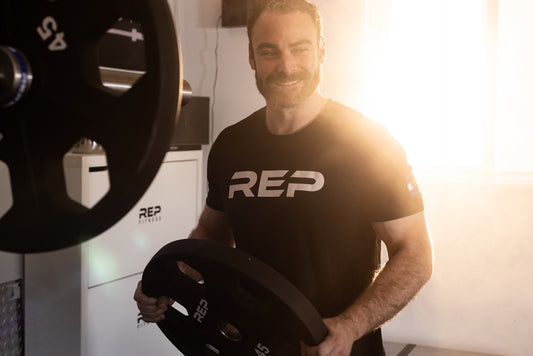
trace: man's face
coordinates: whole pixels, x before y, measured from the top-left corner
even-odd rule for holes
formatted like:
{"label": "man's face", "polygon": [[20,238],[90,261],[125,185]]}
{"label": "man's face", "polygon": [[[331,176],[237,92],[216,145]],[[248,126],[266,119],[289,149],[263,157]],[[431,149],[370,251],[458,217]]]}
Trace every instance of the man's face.
{"label": "man's face", "polygon": [[317,30],[310,16],[301,12],[292,12],[285,14],[278,14],[270,12],[264,12],[259,17],[252,31],[249,58],[250,64],[255,73],[257,87],[266,100],[268,105],[278,108],[285,108],[292,107],[301,103],[316,91],[321,80],[321,67],[325,59],[325,48],[323,40],[318,43]]}

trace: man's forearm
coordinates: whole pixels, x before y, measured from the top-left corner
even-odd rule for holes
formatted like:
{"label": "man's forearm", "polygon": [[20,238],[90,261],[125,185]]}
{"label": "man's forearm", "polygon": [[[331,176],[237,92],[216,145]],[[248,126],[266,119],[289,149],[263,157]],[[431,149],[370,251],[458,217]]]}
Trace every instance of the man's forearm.
{"label": "man's forearm", "polygon": [[353,332],[354,341],[358,339],[391,319],[407,305],[429,279],[432,272],[432,259],[431,252],[422,253],[415,250],[404,249],[396,252],[376,275],[370,287],[343,313],[338,317],[343,318]]}

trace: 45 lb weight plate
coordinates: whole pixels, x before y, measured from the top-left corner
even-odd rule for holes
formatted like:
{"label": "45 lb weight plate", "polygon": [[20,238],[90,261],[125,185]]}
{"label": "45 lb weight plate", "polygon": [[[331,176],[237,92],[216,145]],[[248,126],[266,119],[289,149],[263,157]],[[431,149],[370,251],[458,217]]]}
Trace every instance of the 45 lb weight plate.
{"label": "45 lb weight plate", "polygon": [[[145,268],[142,279],[142,292],[152,297],[170,296],[184,308],[168,308],[164,320],[157,324],[169,340],[186,356],[220,355],[225,356],[284,356],[299,355],[299,339],[310,345],[318,345],[327,336],[327,328],[316,310],[300,291],[274,270],[255,258],[239,250],[212,241],[192,239],[184,239],[167,244],[154,256]],[[195,274],[183,272],[178,263],[185,266]]]}
{"label": "45 lb weight plate", "polygon": [[[9,172],[12,205],[0,218],[0,250],[22,253],[49,251],[74,245],[96,236],[110,227],[126,214],[142,196],[154,178],[168,149],[181,98],[182,84],[179,47],[172,17],[166,0],[0,0],[0,162]],[[146,72],[128,91],[119,95],[103,85],[99,73],[97,44],[119,18],[127,18],[141,25],[144,38]],[[68,198],[62,161],[64,156],[82,137],[93,140],[102,145],[106,153],[110,185],[108,192],[91,210]]]}

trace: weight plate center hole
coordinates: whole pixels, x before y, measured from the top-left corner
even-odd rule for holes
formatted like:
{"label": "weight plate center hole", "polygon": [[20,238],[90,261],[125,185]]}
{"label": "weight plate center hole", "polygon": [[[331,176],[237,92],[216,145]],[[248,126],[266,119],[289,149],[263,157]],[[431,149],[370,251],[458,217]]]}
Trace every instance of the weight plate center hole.
{"label": "weight plate center hole", "polygon": [[233,342],[238,342],[242,340],[242,336],[239,330],[233,325],[227,322],[221,320],[217,322],[217,327],[221,334],[227,339]]}

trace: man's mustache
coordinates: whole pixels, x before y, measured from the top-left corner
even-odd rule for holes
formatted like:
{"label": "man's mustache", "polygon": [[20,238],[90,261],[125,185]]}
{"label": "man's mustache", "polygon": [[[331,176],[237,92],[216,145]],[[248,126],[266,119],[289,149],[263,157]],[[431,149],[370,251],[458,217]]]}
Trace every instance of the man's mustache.
{"label": "man's mustache", "polygon": [[283,82],[290,82],[300,80],[305,80],[309,78],[310,78],[310,74],[304,71],[301,72],[289,74],[283,73],[275,73],[269,76],[264,80],[267,84]]}

